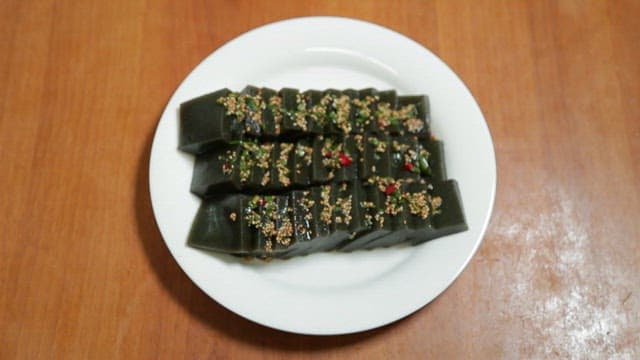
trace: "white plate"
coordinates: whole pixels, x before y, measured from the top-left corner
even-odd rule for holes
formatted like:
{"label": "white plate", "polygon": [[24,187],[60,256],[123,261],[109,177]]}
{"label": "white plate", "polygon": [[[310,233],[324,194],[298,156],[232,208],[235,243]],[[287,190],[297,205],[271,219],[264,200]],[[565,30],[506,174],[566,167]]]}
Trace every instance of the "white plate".
{"label": "white plate", "polygon": [[[409,315],[431,301],[448,287],[462,271],[480,244],[493,207],[496,182],[495,156],[489,131],[479,107],[468,89],[450,68],[431,52],[409,38],[377,25],[352,19],[329,17],[309,17],[276,22],[253,30],[231,41],[210,55],[189,74],[171,98],[159,122],[152,147],[150,163],[150,188],[153,210],[162,235],[170,251],[184,271],[205,293],[230,310],[248,319],[273,328],[302,334],[345,334],[379,327]],[[405,247],[356,252],[348,254],[324,253],[283,261],[246,261],[201,251],[186,246],[186,238],[200,201],[189,192],[193,161],[192,156],[177,151],[178,131],[178,108],[182,101],[225,87],[238,91],[248,84],[278,88],[286,86],[302,89],[361,88],[397,89],[400,94],[428,94],[431,99],[433,132],[444,141],[448,176],[458,180],[469,227],[468,231],[432,241],[416,247]]]}

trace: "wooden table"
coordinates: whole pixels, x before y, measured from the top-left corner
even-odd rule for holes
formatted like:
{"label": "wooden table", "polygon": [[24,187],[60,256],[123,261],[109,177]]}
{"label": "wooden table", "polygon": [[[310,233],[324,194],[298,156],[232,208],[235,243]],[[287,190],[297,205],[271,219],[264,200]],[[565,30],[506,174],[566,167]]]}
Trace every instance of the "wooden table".
{"label": "wooden table", "polygon": [[[283,356],[337,358],[608,358],[616,354],[624,360],[640,356],[640,1],[485,1],[481,3],[456,1],[263,2],[253,1],[8,1],[0,5],[0,134],[1,156],[0,329],[0,359],[68,358],[279,358]],[[299,336],[264,328],[229,312],[205,295],[184,275],[166,249],[154,222],[148,191],[148,158],[153,132],[165,104],[177,85],[204,56],[234,37],[257,26],[280,19],[313,14],[342,15],[372,21],[408,35],[433,50],[463,78],[481,105],[494,138],[498,167],[498,187],[494,214],[482,247],[456,282],[432,303],[406,319],[386,327],[354,335],[330,337]]]}

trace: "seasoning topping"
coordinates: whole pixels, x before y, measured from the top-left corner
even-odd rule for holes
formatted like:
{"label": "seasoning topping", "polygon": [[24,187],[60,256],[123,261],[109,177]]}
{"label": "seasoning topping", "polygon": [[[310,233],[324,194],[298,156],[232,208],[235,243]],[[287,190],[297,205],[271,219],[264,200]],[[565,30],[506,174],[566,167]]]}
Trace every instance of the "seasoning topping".
{"label": "seasoning topping", "polygon": [[[426,190],[418,192],[401,191],[401,187],[404,182],[409,183],[413,181],[409,179],[400,179],[396,180],[388,177],[373,177],[368,182],[375,184],[381,192],[385,193],[385,201],[383,214],[396,215],[402,211],[407,205],[410,214],[418,216],[424,219],[428,217],[430,213],[437,214],[438,210],[442,203],[441,197],[431,197]],[[426,188],[432,189],[430,183]],[[377,217],[375,221],[380,221]]]}
{"label": "seasoning topping", "polygon": [[302,204],[305,210],[305,214],[304,219],[307,221],[311,221],[312,217],[311,208],[315,205],[315,201],[311,198],[310,193],[309,191],[304,191],[303,194]]}
{"label": "seasoning topping", "polygon": [[296,96],[296,109],[293,111],[288,111],[287,114],[289,117],[293,119],[295,126],[304,131],[307,131],[307,118],[306,120],[307,112],[307,107],[306,102],[302,94],[298,93]]}
{"label": "seasoning topping", "polygon": [[364,127],[368,125],[371,121],[373,116],[372,117],[371,107],[373,103],[379,101],[379,96],[367,96],[363,99],[356,99],[352,100],[352,104],[356,107],[355,121],[360,127]]}
{"label": "seasoning topping", "polygon": [[333,205],[330,200],[330,195],[331,187],[327,185],[328,186],[322,186],[321,191],[321,202],[322,210],[320,214],[320,219],[326,224],[331,224],[332,222]]}
{"label": "seasoning topping", "polygon": [[353,164],[353,158],[350,153],[345,150],[343,143],[334,143],[334,138],[325,138],[321,150],[323,155],[322,164],[329,171],[328,176],[330,179],[334,177],[335,173],[334,171],[342,167],[347,167]]}
{"label": "seasoning topping", "polygon": [[415,193],[410,193],[406,195],[408,207],[411,214],[419,216],[423,219],[426,219],[429,215],[428,195],[427,195],[426,191]]}
{"label": "seasoning topping", "polygon": [[[312,165],[312,158],[313,148],[309,146],[304,145],[301,143],[297,143],[296,146],[295,154],[297,158],[295,162],[295,170],[297,174],[301,174],[303,165],[308,166]],[[300,158],[303,161],[299,161]]]}
{"label": "seasoning topping", "polygon": [[397,126],[402,125],[411,133],[416,133],[420,131],[424,128],[424,122],[417,118],[418,114],[417,108],[413,103],[402,107],[399,109],[392,109],[390,104],[385,102],[378,103],[376,113],[377,123],[380,128],[386,128],[389,126]]}
{"label": "seasoning topping", "polygon": [[333,98],[332,109],[329,113],[329,117],[334,124],[345,133],[350,133],[352,129],[349,119],[350,110],[351,106],[349,97],[345,95],[341,95],[341,96]]}
{"label": "seasoning topping", "polygon": [[285,246],[289,246],[292,240],[293,232],[293,224],[289,216],[290,210],[286,204],[279,206],[276,196],[262,196],[256,195],[248,202],[248,206],[244,209],[245,215],[245,219],[250,227],[257,229],[261,236],[265,238],[264,247],[265,252],[272,252],[274,243]]}
{"label": "seasoning topping", "polygon": [[428,176],[432,174],[429,162],[430,153],[419,143],[418,144],[417,139],[413,139],[413,141],[416,145],[412,148],[407,144],[402,144],[394,140],[392,144],[392,147],[394,151],[394,157],[404,162],[403,169],[409,172],[417,173]]}
{"label": "seasoning topping", "polygon": [[343,222],[347,225],[349,225],[352,219],[351,211],[352,207],[352,195],[347,196],[349,197],[344,198],[340,198],[336,199],[336,204],[334,210],[336,223],[343,223]]}
{"label": "seasoning topping", "polygon": [[223,105],[226,109],[226,115],[234,115],[239,121],[243,121],[244,123],[245,130],[249,132],[259,132],[262,127],[262,111],[266,108],[266,104],[263,100],[261,94],[253,95],[242,94],[233,92],[224,97],[219,98],[217,102]]}
{"label": "seasoning topping", "polygon": [[440,206],[441,208],[442,202],[442,198],[438,196],[434,197],[430,197],[429,200],[429,201],[433,210],[433,215],[441,213]]}
{"label": "seasoning topping", "polygon": [[384,193],[387,195],[392,195],[395,191],[396,193],[397,188],[395,183],[391,183],[385,187]]}
{"label": "seasoning topping", "polygon": [[279,96],[272,96],[269,100],[268,107],[272,112],[274,119],[274,130],[276,134],[280,134],[281,126],[282,121],[284,112],[282,105],[282,98]]}
{"label": "seasoning topping", "polygon": [[361,134],[357,134],[353,137],[356,143],[356,147],[359,152],[364,152],[363,136]]}
{"label": "seasoning topping", "polygon": [[360,207],[366,210],[364,214],[364,225],[370,228],[373,224],[373,216],[371,213],[371,209],[375,209],[375,205],[373,202],[369,201],[364,201],[360,202]]}
{"label": "seasoning topping", "polygon": [[[455,181],[443,181],[442,144],[430,142],[426,113],[428,109],[427,97],[397,95],[393,90],[375,95],[375,89],[318,92],[314,90],[303,92],[286,88],[279,92],[250,86],[242,93],[230,93],[227,89],[181,104],[180,113],[181,136],[179,148],[197,156],[191,191],[203,199],[202,211],[198,213],[197,231],[190,235],[189,244],[231,254],[272,258],[296,256],[327,249],[346,251],[392,245],[404,241],[417,244],[439,234],[467,229]],[[411,230],[431,227],[435,232],[418,233],[415,237],[405,238],[402,223],[411,225]],[[431,165],[437,174],[434,185],[427,183],[431,174]],[[200,137],[193,134],[207,126],[212,130]],[[441,212],[443,221],[429,221],[430,217]],[[211,219],[213,213],[224,214],[222,219]],[[237,244],[229,241],[228,234],[238,239]],[[433,193],[444,196],[448,204],[442,208],[443,199]],[[389,232],[401,231],[395,236],[383,236]],[[197,121],[198,126],[190,126],[189,121]],[[213,101],[217,101],[216,106],[206,109]]]}
{"label": "seasoning topping", "polygon": [[389,102],[381,102],[378,96],[367,96],[363,99],[352,99],[348,96],[343,94],[325,94],[317,105],[309,106],[310,98],[305,96],[301,93],[296,94],[296,101],[294,109],[284,109],[282,97],[275,95],[265,101],[260,93],[251,95],[232,92],[216,100],[226,108],[226,114],[235,116],[238,121],[243,123],[245,131],[257,133],[264,129],[262,112],[267,108],[271,110],[274,120],[274,130],[276,134],[280,134],[282,121],[286,114],[292,121],[293,126],[303,131],[308,131],[309,126],[308,121],[312,121],[321,127],[326,125],[329,120],[343,133],[347,134],[352,131],[351,110],[354,109],[354,124],[362,129],[374,120],[380,129],[385,129],[390,126],[401,126],[411,133],[417,133],[423,130],[425,125],[424,121],[418,118],[418,112],[415,104],[406,105],[395,110]]}
{"label": "seasoning topping", "polygon": [[236,152],[232,150],[227,150],[224,155],[221,155],[217,158],[222,161],[223,161],[222,168],[222,173],[225,175],[230,175],[233,171],[236,158]]}
{"label": "seasoning topping", "polygon": [[339,161],[342,166],[348,166],[352,164],[352,158],[344,153],[345,152],[339,152]]}
{"label": "seasoning topping", "polygon": [[404,169],[410,172],[412,172],[414,168],[414,165],[410,162],[406,162],[408,163],[405,163],[403,167],[404,167]]}
{"label": "seasoning topping", "polygon": [[278,160],[277,158],[277,163],[276,167],[278,172],[278,180],[283,186],[288,187],[291,183],[290,174],[290,170],[288,166],[288,162],[289,154],[293,149],[294,145],[290,143],[280,143],[280,155]]}

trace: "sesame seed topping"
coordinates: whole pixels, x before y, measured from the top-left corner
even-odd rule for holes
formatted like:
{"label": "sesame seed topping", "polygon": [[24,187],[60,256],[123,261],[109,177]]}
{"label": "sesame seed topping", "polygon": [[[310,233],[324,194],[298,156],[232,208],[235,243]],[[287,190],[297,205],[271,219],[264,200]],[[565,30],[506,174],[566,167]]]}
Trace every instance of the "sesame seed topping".
{"label": "sesame seed topping", "polygon": [[320,219],[326,224],[332,224],[332,216],[334,205],[331,204],[330,199],[330,195],[331,187],[327,185],[328,186],[322,186],[321,191],[321,202],[322,210],[320,215]]}

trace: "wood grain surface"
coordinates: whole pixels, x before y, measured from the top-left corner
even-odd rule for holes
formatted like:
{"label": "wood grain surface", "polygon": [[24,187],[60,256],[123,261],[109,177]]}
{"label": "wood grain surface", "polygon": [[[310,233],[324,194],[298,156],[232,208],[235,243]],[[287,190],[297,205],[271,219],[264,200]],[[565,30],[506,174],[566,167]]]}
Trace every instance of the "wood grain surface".
{"label": "wood grain surface", "polygon": [[[0,2],[0,189],[0,359],[191,358],[445,358],[606,358],[637,359],[640,355],[640,1],[313,1],[63,1],[5,1]],[[304,15],[339,15],[369,20],[408,35],[434,51],[458,73],[477,98],[494,137],[498,167],[498,187],[494,214],[482,247],[456,282],[432,303],[406,319],[380,329],[347,336],[319,337],[294,335],[259,326],[228,311],[206,296],[185,276],[167,250],[154,223],[148,191],[148,159],[153,132],[165,104],[182,79],[209,53],[243,32],[272,21]]]}

